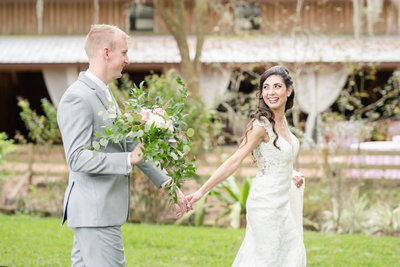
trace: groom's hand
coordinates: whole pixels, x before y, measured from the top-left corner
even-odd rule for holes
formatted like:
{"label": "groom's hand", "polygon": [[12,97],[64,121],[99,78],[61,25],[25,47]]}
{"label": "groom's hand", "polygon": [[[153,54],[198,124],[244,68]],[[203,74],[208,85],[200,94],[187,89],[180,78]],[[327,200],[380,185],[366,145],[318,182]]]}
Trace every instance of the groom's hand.
{"label": "groom's hand", "polygon": [[143,160],[143,151],[142,153],[141,149],[143,146],[142,142],[135,147],[135,149],[131,152],[130,157],[132,166],[133,165],[135,165],[139,163]]}
{"label": "groom's hand", "polygon": [[[183,214],[193,209],[193,207],[191,206],[186,198],[180,189],[177,186],[176,191],[177,198],[177,202],[176,204],[174,203],[171,205],[171,209],[174,214],[176,214],[177,217],[180,218],[184,215]],[[171,184],[174,182],[170,181],[172,182],[167,186],[175,186]],[[175,205],[178,205],[179,209],[179,211],[177,211],[177,209]]]}

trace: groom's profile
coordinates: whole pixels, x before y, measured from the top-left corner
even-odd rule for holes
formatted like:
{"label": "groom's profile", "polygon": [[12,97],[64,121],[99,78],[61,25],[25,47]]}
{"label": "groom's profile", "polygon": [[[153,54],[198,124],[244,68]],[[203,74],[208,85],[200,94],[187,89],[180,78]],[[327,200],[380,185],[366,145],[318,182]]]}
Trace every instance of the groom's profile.
{"label": "groom's profile", "polygon": [[[129,217],[129,175],[134,164],[159,188],[163,187],[170,182],[171,178],[151,163],[142,161],[138,144],[129,140],[119,143],[109,143],[106,147],[102,147],[96,157],[91,150],[85,149],[99,139],[94,134],[103,130],[103,126],[113,124],[112,120],[105,120],[97,114],[109,108],[109,103],[117,103],[107,85],[113,79],[121,77],[122,70],[129,62],[127,41],[129,36],[117,27],[110,25],[98,24],[92,26],[90,31],[87,35],[85,43],[85,50],[89,60],[89,68],[85,72],[81,72],[77,80],[65,92],[60,102],[57,117],[62,136],[66,158],[70,172],[68,186],[65,193],[62,224],[67,221],[68,226],[72,228],[74,236],[71,257],[72,266],[125,266],[125,261],[121,230],[121,226]],[[178,201],[181,211],[187,212],[186,200],[179,191]],[[120,113],[117,107],[115,112]]]}

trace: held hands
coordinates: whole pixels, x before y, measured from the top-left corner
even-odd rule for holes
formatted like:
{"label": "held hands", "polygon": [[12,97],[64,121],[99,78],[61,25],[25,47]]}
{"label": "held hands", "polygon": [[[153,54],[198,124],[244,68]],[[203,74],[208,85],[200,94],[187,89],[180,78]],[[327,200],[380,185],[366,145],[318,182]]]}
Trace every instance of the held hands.
{"label": "held hands", "polygon": [[[182,217],[184,213],[188,212],[193,209],[192,205],[189,203],[185,196],[182,192],[178,187],[176,187],[177,203],[172,203],[171,208],[172,212],[179,218],[181,218]],[[170,188],[171,188],[174,186],[173,181],[172,181],[166,186]],[[179,211],[176,206],[177,204],[179,208]]]}
{"label": "held hands", "polygon": [[303,185],[305,176],[301,173],[299,172],[295,172],[295,173],[292,178],[292,180],[296,187],[299,188]]}
{"label": "held hands", "polygon": [[192,205],[204,196],[203,195],[200,191],[201,190],[199,190],[195,192],[187,196],[186,195],[186,200],[189,201],[189,204]]}

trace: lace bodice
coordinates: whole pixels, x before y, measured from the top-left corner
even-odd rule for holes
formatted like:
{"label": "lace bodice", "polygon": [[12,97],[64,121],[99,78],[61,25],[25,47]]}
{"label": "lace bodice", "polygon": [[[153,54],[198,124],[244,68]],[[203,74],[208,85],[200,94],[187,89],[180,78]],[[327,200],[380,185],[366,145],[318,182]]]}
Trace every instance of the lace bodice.
{"label": "lace bodice", "polygon": [[293,162],[297,155],[299,147],[299,142],[297,138],[289,131],[291,143],[284,139],[283,137],[279,136],[276,144],[279,148],[275,147],[273,143],[276,137],[276,135],[273,131],[271,123],[265,118],[261,121],[256,119],[253,123],[253,126],[259,126],[263,127],[268,134],[269,138],[269,142],[262,142],[259,146],[254,149],[253,154],[257,162],[259,172],[263,174],[272,173],[286,166],[293,166]]}

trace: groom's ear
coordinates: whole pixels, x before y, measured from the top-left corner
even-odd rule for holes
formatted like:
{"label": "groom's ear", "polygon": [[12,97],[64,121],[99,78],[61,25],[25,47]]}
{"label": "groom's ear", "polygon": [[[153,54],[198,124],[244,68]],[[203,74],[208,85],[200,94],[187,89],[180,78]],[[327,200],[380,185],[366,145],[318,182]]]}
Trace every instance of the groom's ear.
{"label": "groom's ear", "polygon": [[109,53],[110,51],[108,47],[104,47],[102,50],[102,54],[103,58],[107,60],[109,57]]}

